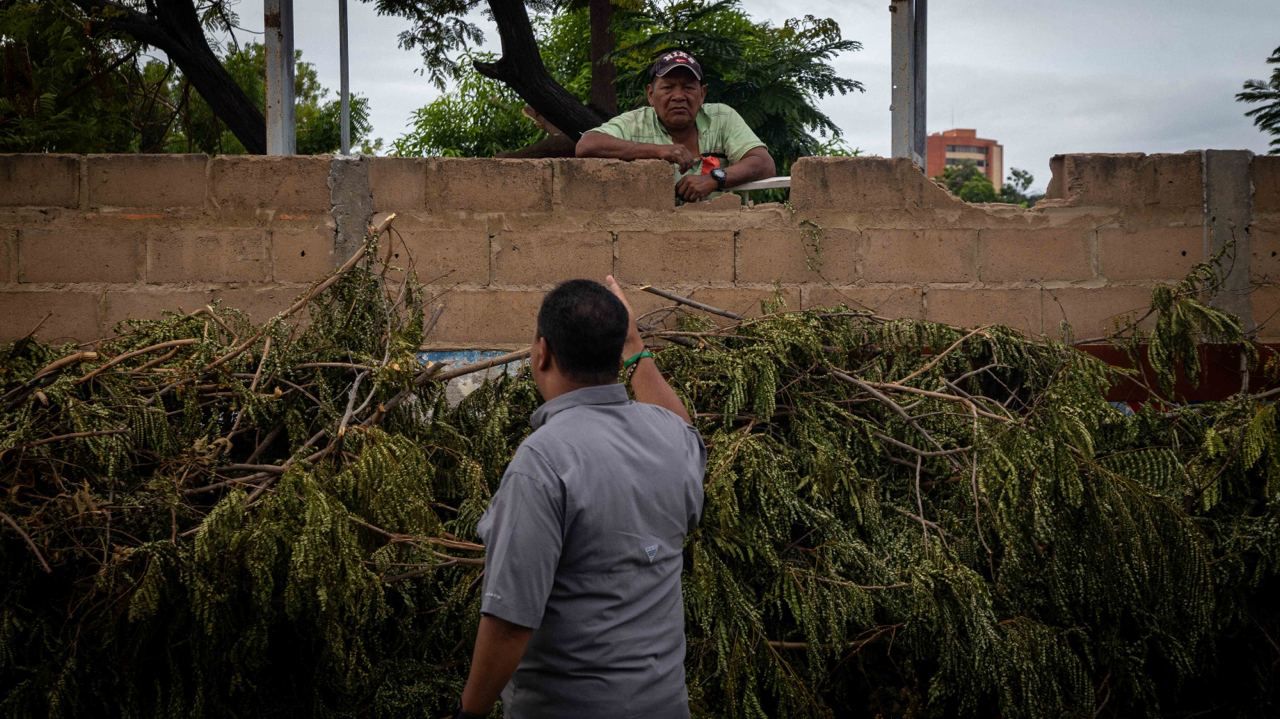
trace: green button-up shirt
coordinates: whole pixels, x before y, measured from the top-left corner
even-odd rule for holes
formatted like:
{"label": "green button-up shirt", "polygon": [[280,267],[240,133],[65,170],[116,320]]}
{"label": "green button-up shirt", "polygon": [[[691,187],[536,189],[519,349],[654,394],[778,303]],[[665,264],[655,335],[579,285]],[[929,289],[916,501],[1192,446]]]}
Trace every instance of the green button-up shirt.
{"label": "green button-up shirt", "polygon": [[[695,120],[698,131],[700,154],[717,153],[725,155],[728,159],[725,167],[741,160],[744,155],[753,148],[765,146],[735,110],[726,104],[706,103],[700,109]],[[618,115],[591,132],[599,132],[625,141],[655,144],[675,144],[670,135],[660,121],[656,112],[650,105]],[[701,160],[683,174],[701,174]],[[676,174],[677,180],[680,175],[678,169]]]}

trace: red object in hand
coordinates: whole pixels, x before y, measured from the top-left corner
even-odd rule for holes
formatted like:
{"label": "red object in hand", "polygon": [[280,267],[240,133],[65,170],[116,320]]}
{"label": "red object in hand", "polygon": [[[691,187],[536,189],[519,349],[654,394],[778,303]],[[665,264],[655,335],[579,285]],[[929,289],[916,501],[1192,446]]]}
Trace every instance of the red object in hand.
{"label": "red object in hand", "polygon": [[713,155],[703,155],[701,158],[701,169],[700,174],[704,175],[708,175],[715,169],[720,168],[720,158]]}

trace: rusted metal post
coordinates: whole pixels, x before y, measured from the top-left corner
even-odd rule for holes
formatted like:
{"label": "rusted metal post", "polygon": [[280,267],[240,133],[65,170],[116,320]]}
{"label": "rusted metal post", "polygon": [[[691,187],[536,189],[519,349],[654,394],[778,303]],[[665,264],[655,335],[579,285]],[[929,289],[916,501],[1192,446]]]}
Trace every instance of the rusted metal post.
{"label": "rusted metal post", "polygon": [[294,68],[293,0],[264,0],[264,15],[266,63],[266,97],[267,155],[291,155],[296,153],[295,125]]}

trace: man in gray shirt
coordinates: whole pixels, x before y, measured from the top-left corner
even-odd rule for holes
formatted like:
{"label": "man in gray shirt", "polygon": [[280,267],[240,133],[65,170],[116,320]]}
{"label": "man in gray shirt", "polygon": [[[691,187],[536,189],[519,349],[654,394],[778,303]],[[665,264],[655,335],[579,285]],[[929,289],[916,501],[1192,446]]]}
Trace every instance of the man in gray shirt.
{"label": "man in gray shirt", "polygon": [[[702,509],[706,450],[682,403],[647,353],[622,290],[610,275],[607,287],[584,279],[565,282],[544,297],[530,360],[535,382],[545,403],[530,417],[534,432],[520,445],[478,529],[487,551],[480,626],[458,717],[484,717],[501,691],[508,719],[581,717],[687,719],[689,713],[684,671],[685,639],[680,578],[684,537],[696,525]],[[630,381],[636,402],[617,381],[619,363],[635,368]]]}

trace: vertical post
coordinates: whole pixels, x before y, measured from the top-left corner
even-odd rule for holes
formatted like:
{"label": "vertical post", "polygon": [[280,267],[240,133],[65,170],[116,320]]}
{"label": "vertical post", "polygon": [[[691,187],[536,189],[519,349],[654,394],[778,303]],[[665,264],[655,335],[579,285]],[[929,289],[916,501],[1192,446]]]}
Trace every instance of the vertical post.
{"label": "vertical post", "polygon": [[295,155],[294,45],[293,30],[293,0],[264,0],[265,47],[267,68],[266,75],[266,91],[267,155]]}
{"label": "vertical post", "polygon": [[927,12],[927,0],[893,0],[889,8],[891,15],[892,101],[891,110],[892,156],[909,158],[923,167],[924,162],[925,114],[925,52]]}
{"label": "vertical post", "polygon": [[339,0],[340,50],[340,96],[341,110],[340,133],[341,137],[340,146],[341,154],[346,155],[350,154],[350,126],[351,122],[350,111],[348,30],[347,0]]}
{"label": "vertical post", "polygon": [[916,163],[923,168],[926,166],[926,107],[927,31],[927,0],[915,0],[914,4],[913,70],[913,125],[912,148]]}

